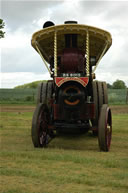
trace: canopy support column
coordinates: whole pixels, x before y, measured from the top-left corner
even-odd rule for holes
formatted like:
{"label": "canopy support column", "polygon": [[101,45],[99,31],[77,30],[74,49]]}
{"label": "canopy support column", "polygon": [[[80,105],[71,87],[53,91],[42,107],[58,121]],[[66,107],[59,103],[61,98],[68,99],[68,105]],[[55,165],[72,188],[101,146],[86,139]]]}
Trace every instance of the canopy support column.
{"label": "canopy support column", "polygon": [[54,76],[57,77],[57,32],[55,30],[54,35]]}
{"label": "canopy support column", "polygon": [[36,44],[36,48],[44,63],[50,74],[51,76],[52,74],[52,73],[48,66],[48,65],[41,52],[39,48],[37,42]]}
{"label": "canopy support column", "polygon": [[100,56],[98,61],[97,61],[96,65],[93,70],[92,73],[94,73],[100,61],[105,53],[108,46],[108,42],[107,41],[106,45],[103,50]]}
{"label": "canopy support column", "polygon": [[89,32],[87,30],[86,39],[86,76],[89,76],[90,72],[89,71],[89,53],[90,55],[89,50]]}

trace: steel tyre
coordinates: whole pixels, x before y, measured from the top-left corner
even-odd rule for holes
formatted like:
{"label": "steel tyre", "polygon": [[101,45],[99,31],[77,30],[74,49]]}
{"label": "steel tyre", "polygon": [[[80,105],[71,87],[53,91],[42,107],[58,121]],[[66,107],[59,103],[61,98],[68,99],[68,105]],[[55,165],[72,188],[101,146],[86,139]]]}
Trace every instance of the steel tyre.
{"label": "steel tyre", "polygon": [[95,108],[95,119],[93,121],[93,125],[96,126],[98,125],[98,96],[97,85],[97,81],[94,81],[93,84],[93,97]]}
{"label": "steel tyre", "polygon": [[47,103],[48,107],[50,107],[51,97],[52,99],[53,87],[53,81],[48,81],[47,86]]}
{"label": "steel tyre", "polygon": [[103,95],[102,82],[97,81],[99,82],[97,82],[98,96],[98,117],[100,115],[100,111],[103,104]]}
{"label": "steel tyre", "polygon": [[41,103],[46,104],[47,102],[47,82],[43,82],[43,85],[41,95]]}
{"label": "steel tyre", "polygon": [[107,86],[106,82],[102,82],[103,96],[103,104],[108,104],[108,97]]}
{"label": "steel tyre", "polygon": [[42,101],[41,97],[42,93],[43,83],[39,83],[38,85],[37,92],[37,104],[41,103]]}

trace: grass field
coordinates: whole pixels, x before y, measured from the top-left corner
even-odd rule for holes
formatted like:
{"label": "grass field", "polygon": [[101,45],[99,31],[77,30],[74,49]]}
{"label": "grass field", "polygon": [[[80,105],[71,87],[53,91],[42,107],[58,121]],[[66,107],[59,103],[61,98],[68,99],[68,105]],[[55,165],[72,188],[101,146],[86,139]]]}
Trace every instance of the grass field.
{"label": "grass field", "polygon": [[128,105],[112,106],[113,118],[113,136],[111,148],[111,151],[107,153],[99,152],[97,138],[92,136],[91,131],[90,133],[79,136],[58,137],[53,140],[46,149],[34,149],[31,139],[31,123],[34,106],[18,105],[1,105],[1,114],[0,133],[1,137],[0,148],[0,184],[0,192],[3,193],[84,193],[88,192],[97,193],[128,193]]}

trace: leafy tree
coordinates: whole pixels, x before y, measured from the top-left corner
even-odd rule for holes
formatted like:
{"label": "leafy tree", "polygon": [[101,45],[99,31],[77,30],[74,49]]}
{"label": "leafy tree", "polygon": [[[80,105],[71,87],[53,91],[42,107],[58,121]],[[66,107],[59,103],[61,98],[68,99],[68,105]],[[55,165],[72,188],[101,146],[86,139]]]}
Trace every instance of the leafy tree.
{"label": "leafy tree", "polygon": [[107,82],[107,87],[108,89],[112,89],[112,85],[108,83]]}
{"label": "leafy tree", "polygon": [[3,29],[5,25],[5,24],[1,18],[0,21],[0,38],[4,38],[5,31],[4,33],[1,29]]}
{"label": "leafy tree", "polygon": [[115,89],[125,89],[126,87],[125,82],[121,80],[118,80],[118,79],[114,82],[113,83],[112,88]]}

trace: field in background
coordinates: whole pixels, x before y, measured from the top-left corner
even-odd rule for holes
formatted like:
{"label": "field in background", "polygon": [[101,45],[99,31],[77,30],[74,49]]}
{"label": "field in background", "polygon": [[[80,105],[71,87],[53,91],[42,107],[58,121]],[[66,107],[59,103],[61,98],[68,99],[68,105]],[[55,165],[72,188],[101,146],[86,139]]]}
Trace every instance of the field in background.
{"label": "field in background", "polygon": [[99,152],[97,138],[92,136],[91,131],[87,134],[78,136],[67,136],[56,137],[49,145],[47,149],[34,149],[31,139],[31,124],[32,116],[35,105],[13,105],[1,105],[1,114],[0,133],[1,137],[0,152],[0,161],[1,159],[0,168],[0,192],[3,193],[87,193],[85,192],[94,193],[127,193],[128,187],[128,110],[128,105],[111,106],[113,114],[113,135],[111,151],[108,153]]}
{"label": "field in background", "polygon": [[[0,103],[16,103],[14,104],[19,103],[19,104],[22,103],[32,103],[34,104],[36,100],[37,89],[29,89],[31,88],[27,89],[27,88],[25,89],[0,89]],[[108,92],[109,104],[126,104],[126,102],[128,103],[127,89],[108,89]]]}
{"label": "field in background", "polygon": [[15,104],[20,103],[35,103],[36,99],[37,89],[24,89],[20,88],[22,89],[0,89],[0,102],[3,103],[17,103]]}

